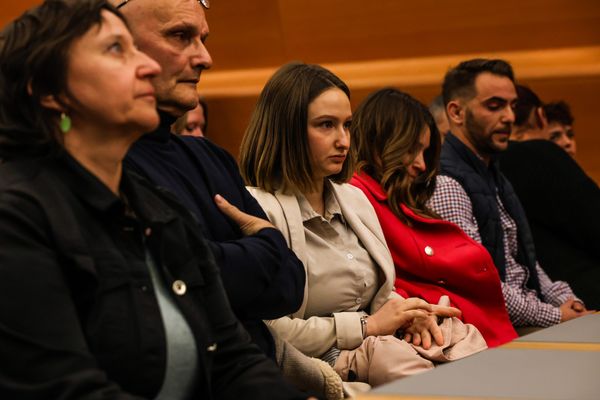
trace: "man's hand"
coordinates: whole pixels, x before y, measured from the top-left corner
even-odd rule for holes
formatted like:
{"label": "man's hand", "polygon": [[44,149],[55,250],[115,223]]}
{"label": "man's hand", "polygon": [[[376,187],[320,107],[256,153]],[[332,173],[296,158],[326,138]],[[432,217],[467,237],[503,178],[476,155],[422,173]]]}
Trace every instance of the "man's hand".
{"label": "man's hand", "polygon": [[595,310],[587,310],[583,304],[573,298],[570,298],[566,301],[559,307],[561,312],[561,322],[563,322],[579,317],[595,313]]}
{"label": "man's hand", "polygon": [[270,222],[261,218],[250,215],[239,210],[238,208],[231,204],[220,195],[216,194],[214,198],[216,204],[223,213],[237,224],[244,235],[249,236],[255,234],[261,230],[267,228],[275,228]]}

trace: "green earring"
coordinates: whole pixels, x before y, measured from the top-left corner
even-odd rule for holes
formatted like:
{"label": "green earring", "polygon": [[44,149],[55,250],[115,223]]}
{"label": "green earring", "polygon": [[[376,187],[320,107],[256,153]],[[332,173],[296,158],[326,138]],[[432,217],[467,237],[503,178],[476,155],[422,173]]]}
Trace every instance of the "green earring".
{"label": "green earring", "polygon": [[61,113],[60,122],[60,128],[63,133],[67,133],[71,128],[71,121],[70,117],[63,112]]}

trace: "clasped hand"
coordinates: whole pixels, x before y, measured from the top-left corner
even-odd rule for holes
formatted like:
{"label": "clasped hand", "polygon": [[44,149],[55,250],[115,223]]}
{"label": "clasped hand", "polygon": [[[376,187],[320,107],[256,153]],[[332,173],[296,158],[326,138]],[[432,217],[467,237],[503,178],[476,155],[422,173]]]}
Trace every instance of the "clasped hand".
{"label": "clasped hand", "polygon": [[376,336],[395,334],[399,330],[404,331],[404,340],[411,342],[415,345],[420,345],[425,349],[429,349],[432,344],[432,339],[439,345],[443,345],[444,341],[443,335],[438,323],[438,317],[457,317],[461,315],[461,311],[453,307],[448,307],[430,304],[423,300],[418,298],[412,298],[404,299],[397,298],[389,300],[376,312],[368,318],[366,334]]}
{"label": "clasped hand", "polygon": [[583,316],[592,314],[596,312],[596,310],[587,310],[585,306],[580,302],[571,297],[566,301],[559,307],[561,312],[561,322],[567,321],[576,318]]}

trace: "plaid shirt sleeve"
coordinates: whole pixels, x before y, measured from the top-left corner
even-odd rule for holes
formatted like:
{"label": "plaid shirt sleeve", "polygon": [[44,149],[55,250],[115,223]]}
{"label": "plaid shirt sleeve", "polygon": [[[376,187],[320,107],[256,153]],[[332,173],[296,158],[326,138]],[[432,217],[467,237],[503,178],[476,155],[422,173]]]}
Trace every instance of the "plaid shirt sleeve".
{"label": "plaid shirt sleeve", "polygon": [[[526,273],[516,273],[518,282],[513,281],[508,273],[509,278],[501,284],[507,310],[512,323],[516,326],[537,326],[546,327],[559,323],[561,316],[560,310],[556,306],[542,302],[538,297],[536,292],[525,287]],[[435,192],[428,204],[430,208],[439,214],[441,218],[457,224],[470,237],[481,244],[481,239],[470,199],[464,189],[456,180],[446,176],[437,176]],[[546,288],[551,293],[561,296],[565,294],[563,287],[559,285],[554,289],[550,289],[553,285],[543,271],[540,275],[540,282],[542,286],[542,294]],[[507,259],[507,270],[511,268],[517,272],[525,272],[526,268],[518,264],[510,255]]]}
{"label": "plaid shirt sleeve", "polygon": [[505,282],[501,283],[506,306],[510,319],[514,326],[527,326],[548,327],[559,323],[561,318],[561,313],[559,308],[551,304],[542,302],[538,297],[535,291],[523,287],[515,286]]}
{"label": "plaid shirt sleeve", "polygon": [[583,301],[577,298],[568,283],[563,281],[552,281],[538,263],[536,263],[536,267],[541,289],[542,296],[546,302],[558,307],[570,298],[574,298],[583,304]]}
{"label": "plaid shirt sleeve", "polygon": [[428,201],[428,206],[438,214],[442,219],[453,222],[457,225],[469,236],[474,240],[481,243],[481,239],[478,227],[473,211],[470,199],[465,191],[457,181],[447,176],[437,176],[436,181],[436,187],[432,198]]}

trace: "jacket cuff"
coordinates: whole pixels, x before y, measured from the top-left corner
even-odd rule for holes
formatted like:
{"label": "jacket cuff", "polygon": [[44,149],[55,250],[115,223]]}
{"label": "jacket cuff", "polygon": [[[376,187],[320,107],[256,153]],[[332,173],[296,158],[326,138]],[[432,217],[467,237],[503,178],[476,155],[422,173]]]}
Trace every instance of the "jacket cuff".
{"label": "jacket cuff", "polygon": [[357,348],[363,341],[360,317],[365,313],[353,312],[342,312],[340,313],[332,313],[335,321],[337,343],[336,347],[342,350],[346,349],[347,350]]}

